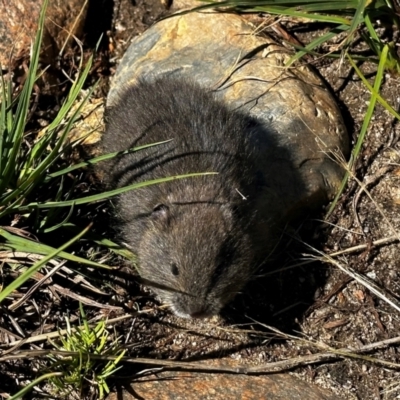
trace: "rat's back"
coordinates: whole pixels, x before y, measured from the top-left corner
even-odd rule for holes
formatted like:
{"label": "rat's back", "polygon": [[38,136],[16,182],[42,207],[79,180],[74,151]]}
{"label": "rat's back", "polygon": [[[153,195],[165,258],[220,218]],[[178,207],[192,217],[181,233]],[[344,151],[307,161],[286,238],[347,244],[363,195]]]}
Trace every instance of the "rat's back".
{"label": "rat's back", "polygon": [[107,179],[111,185],[118,186],[132,182],[139,178],[152,179],[159,177],[196,172],[212,171],[224,174],[243,173],[243,163],[249,163],[254,155],[255,139],[251,134],[255,122],[237,112],[231,111],[209,91],[188,80],[164,77],[151,81],[140,81],[128,88],[120,95],[117,105],[107,110],[107,131],[103,139],[103,153],[117,152],[143,145],[166,141],[170,142],[113,159],[107,166]]}

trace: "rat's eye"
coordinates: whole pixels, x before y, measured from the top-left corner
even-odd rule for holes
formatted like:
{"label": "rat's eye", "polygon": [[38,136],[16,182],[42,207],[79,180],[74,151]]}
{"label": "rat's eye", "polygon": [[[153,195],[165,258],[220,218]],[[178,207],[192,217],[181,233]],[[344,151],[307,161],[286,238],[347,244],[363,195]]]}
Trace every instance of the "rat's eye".
{"label": "rat's eye", "polygon": [[171,271],[174,276],[180,275],[179,274],[179,270],[176,264],[174,263],[172,263],[171,266]]}

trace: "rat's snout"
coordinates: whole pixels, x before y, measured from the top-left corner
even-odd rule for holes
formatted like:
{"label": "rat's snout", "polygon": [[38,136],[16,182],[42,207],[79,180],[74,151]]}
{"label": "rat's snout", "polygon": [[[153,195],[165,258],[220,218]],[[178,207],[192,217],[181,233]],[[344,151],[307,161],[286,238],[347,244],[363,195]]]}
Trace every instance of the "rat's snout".
{"label": "rat's snout", "polygon": [[183,318],[191,318],[196,319],[207,318],[212,316],[216,314],[220,311],[220,307],[214,307],[206,301],[202,301],[198,298],[194,298],[185,296],[178,298],[172,305],[173,312],[177,315]]}

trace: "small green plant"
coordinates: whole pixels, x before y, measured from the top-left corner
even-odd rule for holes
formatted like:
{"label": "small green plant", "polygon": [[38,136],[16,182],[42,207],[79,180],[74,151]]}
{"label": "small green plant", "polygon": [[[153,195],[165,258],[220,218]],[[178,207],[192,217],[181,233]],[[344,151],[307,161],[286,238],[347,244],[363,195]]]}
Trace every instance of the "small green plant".
{"label": "small green plant", "polygon": [[[82,321],[82,325],[72,330],[69,320],[66,320],[68,334],[65,336],[60,335],[61,344],[51,343],[58,351],[57,355],[54,354],[49,356],[51,362],[49,368],[53,373],[58,372],[59,374],[53,376],[48,380],[54,384],[57,389],[58,394],[67,395],[77,390],[82,394],[86,391],[97,387],[97,394],[96,398],[102,399],[110,391],[106,380],[121,367],[117,367],[117,365],[126,352],[121,350],[116,337],[110,344],[109,342],[109,334],[104,321],[100,321],[97,325],[91,328],[88,322],[82,306],[80,303],[80,310]],[[112,360],[101,361],[101,356],[115,358]],[[62,355],[63,351],[67,354]]]}
{"label": "small green plant", "polygon": [[60,343],[49,340],[54,349],[48,357],[49,361],[48,372],[40,376],[11,397],[10,400],[21,399],[31,391],[34,386],[45,380],[52,385],[50,389],[57,398],[80,398],[90,392],[92,398],[103,399],[110,391],[107,381],[110,376],[120,369],[117,365],[125,354],[125,350],[121,350],[116,337],[110,342],[105,320],[98,322],[96,326],[90,327],[81,303],[80,305],[81,325],[75,328],[71,327],[70,321],[66,317],[67,332],[65,336],[60,333]]}

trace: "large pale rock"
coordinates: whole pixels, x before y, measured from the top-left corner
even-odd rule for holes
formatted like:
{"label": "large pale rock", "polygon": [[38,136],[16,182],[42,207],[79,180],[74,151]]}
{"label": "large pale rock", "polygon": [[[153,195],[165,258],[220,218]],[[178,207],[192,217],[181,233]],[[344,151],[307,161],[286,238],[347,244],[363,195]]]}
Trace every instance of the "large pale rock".
{"label": "large pale rock", "polygon": [[279,46],[269,37],[255,33],[255,27],[240,16],[229,13],[215,13],[205,12],[187,14],[160,21],[134,40],[121,61],[108,96],[108,106],[113,106],[118,102],[119,94],[129,85],[134,85],[138,78],[149,79],[162,75],[192,78],[203,86],[212,90],[232,108],[240,110],[260,120],[276,143],[276,147],[265,156],[274,159],[273,166],[269,165],[265,175],[275,190],[273,198],[267,199],[272,215],[289,218],[293,212],[298,213],[304,210],[305,206],[313,208],[323,205],[336,194],[343,175],[343,169],[332,159],[333,155],[348,154],[348,139],[345,127],[337,105],[320,78],[306,66],[298,66],[287,69],[283,66],[290,56],[285,49]]}
{"label": "large pale rock", "polygon": [[[34,40],[37,30],[40,11],[44,0],[2,0],[0,3],[0,63],[4,70],[12,66],[14,61],[23,58],[28,58],[31,44]],[[42,58],[45,63],[50,63],[63,47],[66,44],[73,40],[73,35],[79,36],[82,31],[83,24],[85,20],[88,5],[88,1],[82,0],[50,0],[46,15],[45,27],[42,48]]]}

